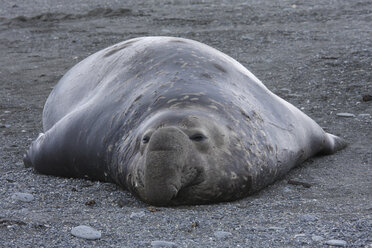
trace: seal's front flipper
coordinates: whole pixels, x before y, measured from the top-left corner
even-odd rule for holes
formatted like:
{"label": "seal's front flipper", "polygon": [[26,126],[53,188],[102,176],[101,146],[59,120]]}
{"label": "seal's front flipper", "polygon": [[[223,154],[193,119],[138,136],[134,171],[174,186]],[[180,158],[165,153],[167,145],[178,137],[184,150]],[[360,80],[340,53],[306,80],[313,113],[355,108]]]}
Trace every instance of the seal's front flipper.
{"label": "seal's front flipper", "polygon": [[345,148],[347,146],[347,142],[343,139],[339,137],[329,133],[326,133],[324,148],[318,153],[321,155],[329,155],[334,153],[340,150]]}

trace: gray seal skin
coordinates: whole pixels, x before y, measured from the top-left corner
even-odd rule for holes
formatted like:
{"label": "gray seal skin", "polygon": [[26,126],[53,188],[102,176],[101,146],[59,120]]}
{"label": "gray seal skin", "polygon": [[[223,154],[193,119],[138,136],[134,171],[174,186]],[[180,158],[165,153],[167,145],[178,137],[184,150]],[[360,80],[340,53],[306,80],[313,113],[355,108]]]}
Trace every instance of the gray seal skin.
{"label": "gray seal skin", "polygon": [[235,60],[223,53],[202,43],[186,39],[170,37],[143,37],[122,42],[93,54],[76,65],[66,73],[53,90],[46,102],[43,113],[43,132],[31,145],[24,158],[25,165],[41,173],[59,176],[85,178],[110,182],[118,184],[149,204],[158,205],[201,204],[239,199],[255,192],[271,183],[308,158],[318,154],[331,154],[345,146],[345,142],[339,137],[326,133],[310,118],[298,109],[269,91],[255,76]]}

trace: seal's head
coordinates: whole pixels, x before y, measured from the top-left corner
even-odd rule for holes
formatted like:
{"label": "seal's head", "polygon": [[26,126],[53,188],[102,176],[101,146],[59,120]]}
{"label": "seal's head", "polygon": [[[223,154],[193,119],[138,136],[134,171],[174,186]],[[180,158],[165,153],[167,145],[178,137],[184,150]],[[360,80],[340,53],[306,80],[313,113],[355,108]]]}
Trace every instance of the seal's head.
{"label": "seal's head", "polygon": [[194,110],[183,111],[169,110],[154,114],[139,127],[137,134],[137,141],[138,153],[129,167],[126,185],[130,185],[129,189],[143,200],[154,205],[171,205],[205,203],[218,200],[228,200],[232,197],[229,192],[231,188],[226,183],[238,178],[237,173],[233,171],[234,155],[230,151],[231,135],[227,126],[222,118],[216,118],[215,114]]}

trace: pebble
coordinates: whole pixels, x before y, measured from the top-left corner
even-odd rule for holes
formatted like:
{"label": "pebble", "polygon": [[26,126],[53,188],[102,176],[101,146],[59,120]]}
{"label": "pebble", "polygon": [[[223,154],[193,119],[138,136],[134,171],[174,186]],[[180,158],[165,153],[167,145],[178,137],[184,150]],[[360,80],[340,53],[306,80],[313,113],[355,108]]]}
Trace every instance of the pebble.
{"label": "pebble", "polygon": [[323,240],[324,238],[320,236],[314,235],[313,234],[312,239],[313,241],[318,242]]}
{"label": "pebble", "polygon": [[230,236],[232,236],[232,233],[223,231],[216,231],[215,233],[214,231],[214,236],[219,239],[225,239],[229,237]]}
{"label": "pebble", "polygon": [[317,217],[313,215],[309,214],[305,214],[301,216],[300,219],[302,221],[308,222],[312,222],[317,220]]}
{"label": "pebble", "polygon": [[88,226],[82,225],[72,228],[71,233],[73,236],[85,239],[93,240],[102,238],[101,237],[101,232],[96,230],[93,228]]}
{"label": "pebble", "polygon": [[299,97],[299,98],[303,96],[300,94],[291,93],[286,96],[291,97]]}
{"label": "pebble", "polygon": [[281,231],[285,229],[286,228],[280,227],[272,226],[268,228],[268,230],[273,231]]}
{"label": "pebble", "polygon": [[4,124],[0,123],[0,128],[10,128],[11,126],[12,125],[6,124]]}
{"label": "pebble", "polygon": [[355,117],[355,115],[350,113],[337,113],[336,115],[339,117],[346,117],[350,118],[351,117]]}
{"label": "pebble", "polygon": [[284,187],[283,190],[284,193],[289,193],[293,191],[290,187]]}
{"label": "pebble", "polygon": [[18,193],[14,193],[11,198],[14,200],[19,201],[26,202],[30,202],[34,200],[34,198],[32,194],[26,193],[16,192]]}
{"label": "pebble", "polygon": [[162,29],[161,31],[164,33],[171,33],[171,30],[167,29]]}
{"label": "pebble", "polygon": [[144,211],[141,211],[137,212],[132,212],[130,216],[131,219],[136,218],[140,218],[144,216],[145,216],[145,212]]}
{"label": "pebble", "polygon": [[151,242],[151,246],[154,248],[163,248],[161,247],[168,248],[174,248],[179,247],[175,244],[177,243],[166,241],[162,241],[158,240],[160,241],[153,241]]}
{"label": "pebble", "polygon": [[306,237],[306,234],[305,234],[301,233],[303,234],[298,234],[294,235],[294,238],[299,238]]}
{"label": "pebble", "polygon": [[327,246],[328,245],[337,246],[347,246],[347,242],[343,240],[338,240],[332,239],[334,240],[330,240],[326,241]]}
{"label": "pebble", "polygon": [[245,34],[240,37],[244,40],[254,41],[253,40],[255,39],[253,37],[247,34]]}
{"label": "pebble", "polygon": [[291,93],[291,89],[287,88],[281,88],[280,91],[287,94]]}
{"label": "pebble", "polygon": [[362,96],[362,100],[366,102],[369,101],[371,101],[372,99],[372,95],[367,94]]}

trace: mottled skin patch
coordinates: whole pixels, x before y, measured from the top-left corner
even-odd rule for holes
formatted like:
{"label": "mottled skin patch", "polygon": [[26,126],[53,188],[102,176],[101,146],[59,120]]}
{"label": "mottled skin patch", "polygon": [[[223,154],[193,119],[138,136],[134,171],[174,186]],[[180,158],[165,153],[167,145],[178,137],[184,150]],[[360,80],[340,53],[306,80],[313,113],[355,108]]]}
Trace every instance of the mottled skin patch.
{"label": "mottled skin patch", "polygon": [[144,201],[156,205],[198,204],[239,199],[252,193],[271,183],[305,159],[319,153],[329,154],[345,146],[340,138],[326,133],[312,120],[298,109],[272,93],[251,73],[234,59],[204,44],[191,40],[169,37],[144,37],[123,42],[95,53],[69,70],[52,91],[44,107],[43,116],[44,133],[33,142],[24,159],[25,165],[34,167],[38,172],[59,176],[87,178],[117,183]]}
{"label": "mottled skin patch", "polygon": [[227,73],[227,70],[222,66],[218,64],[214,63],[213,62],[213,66],[220,71],[224,73]]}
{"label": "mottled skin patch", "polygon": [[212,79],[212,76],[207,73],[202,73],[201,76],[207,78],[208,79]]}
{"label": "mottled skin patch", "polygon": [[104,57],[108,57],[113,54],[123,49],[128,47],[132,44],[136,42],[136,39],[134,39],[129,41],[116,46],[113,46],[109,51],[104,54]]}

